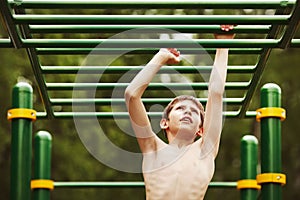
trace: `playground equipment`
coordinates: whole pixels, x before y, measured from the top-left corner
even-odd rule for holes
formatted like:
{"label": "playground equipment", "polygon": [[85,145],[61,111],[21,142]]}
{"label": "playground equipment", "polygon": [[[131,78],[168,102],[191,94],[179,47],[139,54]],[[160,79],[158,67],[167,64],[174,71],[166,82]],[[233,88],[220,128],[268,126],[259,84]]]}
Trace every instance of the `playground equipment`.
{"label": "playground equipment", "polygon": [[[216,0],[209,1],[203,0],[172,1],[168,0],[159,1],[155,0],[145,1],[134,0],[122,1],[115,0],[107,1],[84,1],[80,0],[70,1],[35,1],[27,0],[19,1],[9,0],[0,2],[1,14],[9,35],[8,39],[0,39],[0,48],[26,48],[33,70],[45,109],[37,112],[37,117],[60,118],[70,118],[74,116],[96,116],[100,118],[112,118],[113,112],[97,112],[93,113],[69,111],[62,109],[75,103],[79,106],[93,102],[97,105],[109,105],[113,103],[123,103],[121,99],[99,98],[90,98],[75,99],[70,96],[64,98],[53,95],[53,91],[68,93],[75,88],[79,90],[87,90],[96,88],[98,90],[111,90],[116,87],[125,88],[126,84],[109,83],[103,84],[74,83],[69,80],[50,81],[45,78],[62,74],[76,74],[77,72],[89,74],[99,74],[104,72],[108,74],[123,74],[130,70],[140,70],[139,66],[65,66],[60,63],[55,65],[54,61],[49,65],[46,60],[54,60],[53,56],[71,55],[82,56],[90,53],[102,55],[111,54],[120,54],[126,50],[126,54],[152,54],[162,47],[179,47],[182,54],[198,54],[204,51],[212,55],[217,47],[230,47],[230,55],[253,56],[253,64],[246,63],[236,66],[229,66],[228,72],[229,76],[238,74],[249,75],[242,81],[227,81],[226,86],[226,91],[242,91],[238,97],[232,97],[228,96],[225,100],[227,104],[235,107],[225,112],[226,116],[239,118],[255,116],[257,112],[249,110],[250,101],[259,82],[272,48],[295,48],[300,47],[300,39],[293,39],[300,17],[299,1],[293,0],[276,0],[268,1],[254,0],[246,1],[234,0],[229,2]],[[106,38],[100,39],[92,34],[100,33],[101,37],[105,37],[104,33],[111,34],[134,29],[155,30],[162,32],[167,29],[177,31],[182,33],[211,34],[220,32],[219,25],[226,23],[239,25],[232,31],[238,34],[248,33],[256,37],[230,40],[198,39],[192,41],[202,46],[201,50],[191,46],[191,40],[135,39],[112,39]],[[209,15],[205,14],[193,15],[133,15],[129,12],[121,15],[106,15],[104,11],[108,8],[112,10],[125,9],[134,9],[141,10],[158,8],[171,10],[178,9],[195,9],[199,10],[212,9],[216,10],[229,9],[235,10],[250,9],[256,10],[260,9],[271,10],[275,14],[255,13],[250,15],[244,14]],[[185,66],[174,69],[180,73],[196,73],[209,70],[211,66]],[[148,89],[184,88],[187,84],[152,84]],[[151,99],[145,99],[146,104],[165,103],[171,99]],[[192,83],[191,88],[203,90],[207,89],[207,83]],[[59,39],[53,39],[50,34],[61,34],[63,38]],[[114,116],[127,117],[124,112],[114,113]],[[79,38],[77,34],[90,34],[85,38]],[[36,14],[42,10],[47,10],[47,14]],[[66,14],[76,9],[76,15]],[[170,72],[170,69],[162,69],[161,73]],[[61,111],[54,110],[58,106],[62,106]],[[205,103],[206,99],[202,98],[201,102]],[[156,114],[150,112],[150,116]],[[85,14],[81,11],[92,14]],[[105,43],[105,46],[98,45]],[[100,11],[95,13],[95,9]]]}
{"label": "playground equipment", "polygon": [[[35,137],[35,152],[34,177],[31,181],[31,132],[32,122],[35,118],[35,111],[31,109],[32,105],[32,89],[30,85],[25,83],[18,83],[13,90],[13,109],[8,111],[8,119],[12,120],[12,145],[11,186],[12,200],[23,200],[30,199],[30,190],[33,189],[33,198],[36,200],[50,200],[50,191],[55,188],[64,187],[144,187],[143,182],[56,182],[51,179],[51,136],[48,132],[42,131],[38,132]],[[262,200],[281,200],[281,186],[286,183],[286,179],[285,175],[281,173],[281,131],[280,126],[281,120],[285,120],[285,110],[280,108],[281,100],[281,92],[279,87],[274,84],[266,84],[261,91],[261,108],[257,110],[257,120],[261,121],[262,152],[261,171],[263,173],[257,175],[258,153],[258,141],[254,136],[250,135],[244,136],[241,141],[241,180],[234,182],[214,182],[210,183],[209,187],[237,187],[241,192],[241,200],[253,200],[257,199],[258,190],[262,188]]]}
{"label": "playground equipment", "polygon": [[[225,111],[225,116],[237,118],[252,117],[256,116],[262,125],[262,173],[256,180],[255,155],[256,141],[252,138],[244,138],[242,149],[250,149],[246,155],[251,154],[252,158],[242,157],[243,165],[240,181],[227,183],[211,183],[210,187],[238,187],[242,192],[242,199],[254,199],[259,188],[257,184],[261,185],[262,198],[276,200],[281,198],[281,186],[285,181],[285,176],[281,174],[280,145],[280,119],[284,119],[285,112],[280,108],[280,90],[272,84],[262,89],[262,109],[257,111],[249,110],[250,101],[258,85],[272,49],[277,48],[300,48],[300,39],[293,39],[300,19],[300,2],[295,0],[272,0],[268,1],[254,0],[245,1],[241,0],[223,1],[216,0],[202,1],[191,0],[181,1],[175,0],[147,1],[129,0],[125,2],[116,0],[104,1],[84,1],[80,0],[66,1],[1,0],[0,5],[1,15],[10,38],[0,39],[0,48],[22,48],[26,49],[36,80],[38,89],[44,104],[44,110],[38,111],[32,110],[32,102],[27,95],[32,92],[31,88],[25,85],[17,85],[14,91],[14,95],[24,95],[13,100],[13,108],[18,110],[9,110],[9,116],[13,125],[12,142],[13,149],[12,166],[13,200],[29,199],[30,193],[31,166],[15,152],[28,152],[27,158],[31,156],[31,138],[26,138],[23,145],[19,139],[31,132],[31,122],[36,118],[66,118],[95,116],[102,119],[115,117],[128,118],[127,114],[122,112],[113,113],[108,111],[86,112],[64,111],[64,107],[70,106],[74,103],[81,105],[93,103],[98,106],[124,103],[123,99],[113,98],[93,98],[75,99],[71,97],[62,97],[53,95],[52,91],[71,91],[75,88],[82,90],[95,88],[99,91],[106,90],[111,90],[116,87],[125,88],[128,84],[104,83],[80,83],[70,82],[66,79],[59,82],[51,82],[44,77],[54,75],[75,74],[79,71],[86,74],[92,74],[103,73],[121,75],[131,70],[137,71],[142,68],[138,66],[80,66],[48,65],[45,61],[52,56],[71,55],[87,55],[92,51],[96,54],[102,55],[109,54],[118,54],[128,50],[128,54],[152,54],[162,47],[178,47],[183,54],[197,54],[203,50],[209,54],[213,54],[216,48],[229,47],[231,55],[254,56],[255,63],[251,64],[247,63],[236,66],[231,64],[228,68],[229,80],[231,75],[250,75],[242,81],[227,81],[225,88],[227,92],[234,91],[241,91],[240,96],[227,96],[223,101],[232,108]],[[246,33],[256,35],[252,38],[228,40],[198,39],[192,41],[202,46],[203,49],[190,48],[192,43],[186,40],[114,39],[109,40],[89,37],[85,38],[78,38],[73,35],[82,34],[108,33],[112,34],[133,29],[156,30],[170,29],[184,33],[210,34],[219,32],[219,24],[239,24],[233,31],[237,34]],[[274,14],[270,14],[210,15],[133,15],[129,14],[117,15],[95,14],[94,9],[109,9],[119,9],[214,9],[218,10],[225,9],[258,9],[273,10]],[[41,171],[35,172],[32,184],[34,189],[34,198],[48,199],[49,190],[60,187],[144,187],[142,182],[125,183],[105,182],[79,183],[51,182],[50,173],[43,170],[51,163],[46,164],[41,160],[37,160],[43,167],[35,167]],[[180,73],[196,73],[210,70],[212,66],[176,66],[171,68]],[[185,83],[177,83],[163,84],[153,83],[149,89],[163,90],[167,87],[177,89],[185,89]],[[41,152],[47,152],[44,148],[49,147],[51,139],[46,132],[38,134],[36,143],[41,139]],[[143,98],[145,104],[166,104],[171,98]],[[192,88],[196,90],[207,90],[207,83],[191,83]],[[47,38],[52,34],[69,35],[65,38],[57,39]],[[72,9],[79,11],[77,15],[70,15],[66,14]],[[171,69],[166,67],[159,73],[172,73]],[[48,10],[47,14],[36,14],[41,10]],[[88,15],[81,13],[80,9],[92,13]],[[60,111],[55,110],[54,106],[62,106]],[[201,102],[205,103],[207,98],[198,98]],[[149,113],[150,116],[162,116],[156,113]],[[96,45],[106,43],[105,48]],[[40,157],[50,159],[49,154]]]}

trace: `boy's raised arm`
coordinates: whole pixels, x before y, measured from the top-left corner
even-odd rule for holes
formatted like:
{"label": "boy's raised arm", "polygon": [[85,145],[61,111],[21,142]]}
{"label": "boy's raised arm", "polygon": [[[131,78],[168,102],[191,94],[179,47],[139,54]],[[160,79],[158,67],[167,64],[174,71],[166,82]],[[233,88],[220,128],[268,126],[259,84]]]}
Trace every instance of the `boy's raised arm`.
{"label": "boy's raised arm", "polygon": [[[212,71],[210,77],[208,89],[208,100],[206,106],[206,111],[203,128],[204,130],[202,143],[203,147],[203,151],[206,153],[213,153],[214,157],[216,157],[218,151],[220,139],[222,128],[222,118],[223,104],[222,99],[225,88],[225,85],[227,73],[228,53],[229,49],[217,49],[214,62]],[[235,34],[222,34],[220,35],[215,35],[215,39],[233,39]],[[222,25],[221,29],[225,31],[229,31],[233,29],[233,25]]]}
{"label": "boy's raised arm", "polygon": [[159,145],[163,143],[156,135],[152,130],[150,122],[147,115],[146,110],[141,99],[142,96],[147,87],[152,80],[155,75],[164,64],[170,64],[179,62],[179,52],[173,49],[169,50],[165,49],[161,49],[151,60],[136,76],[125,90],[125,98],[126,104],[129,114],[132,126],[138,141],[140,147],[142,152],[145,153],[149,152],[156,151]]}

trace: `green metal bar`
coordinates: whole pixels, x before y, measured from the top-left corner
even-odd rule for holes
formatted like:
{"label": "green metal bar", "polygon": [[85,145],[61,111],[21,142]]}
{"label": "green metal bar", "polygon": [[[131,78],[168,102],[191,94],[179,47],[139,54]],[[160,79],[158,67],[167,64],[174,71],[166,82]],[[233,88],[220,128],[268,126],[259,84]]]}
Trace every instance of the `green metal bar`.
{"label": "green metal bar", "polygon": [[9,0],[9,3],[16,6],[21,6],[25,8],[39,8],[52,9],[56,8],[67,9],[72,9],[76,8],[83,9],[123,9],[127,8],[142,9],[150,8],[155,9],[161,8],[172,9],[176,9],[180,8],[191,9],[212,8],[210,9],[227,8],[240,8],[238,9],[246,8],[269,9],[274,9],[282,7],[292,7],[296,0],[289,1],[271,0],[266,1],[258,0],[232,0],[228,1],[218,0],[200,0],[202,1],[188,0],[184,1],[178,0],[159,0],[161,1],[153,0],[144,1],[136,0],[128,0],[124,1],[120,0],[116,0],[88,1],[81,0],[65,1],[52,0],[44,1],[22,0],[22,2],[12,1],[14,0]]}
{"label": "green metal bar", "polygon": [[[40,131],[35,135],[34,142],[34,150],[35,148],[34,155],[34,180],[39,180],[41,179],[46,180],[50,180],[51,176],[51,158],[52,138],[49,132],[44,131]],[[33,199],[36,200],[50,200],[50,189],[37,188],[33,190]]]}
{"label": "green metal bar", "polygon": [[[119,89],[125,89],[128,85],[130,83],[46,83],[47,89],[50,90],[88,90],[92,89],[111,90],[118,88]],[[208,87],[208,83],[200,82],[195,83],[150,83],[148,87],[149,89],[156,90],[165,90],[166,88],[172,90],[179,90],[200,89],[207,89]],[[231,89],[232,90],[236,89],[241,90],[248,89],[249,85],[249,82],[227,82],[225,85],[225,89],[227,90]]]}
{"label": "green metal bar", "polygon": [[[11,149],[11,191],[10,189],[11,200],[30,200],[30,195],[31,191],[30,187],[31,173],[32,140],[32,120],[23,118],[13,118],[12,121]],[[33,105],[32,96],[33,91],[31,86],[27,83],[21,82],[14,86],[12,93],[12,108],[23,108],[32,109]]]}
{"label": "green metal bar", "polygon": [[0,48],[13,48],[14,46],[11,41],[10,39],[0,39]]}
{"label": "green metal bar", "polygon": [[53,111],[51,107],[47,90],[43,75],[40,68],[40,64],[38,56],[36,53],[36,50],[32,48],[27,48],[29,49],[26,49],[29,59],[31,63],[36,80],[38,84],[38,86],[45,109],[49,116],[52,116]]}
{"label": "green metal bar", "polygon": [[[135,73],[139,71],[144,67],[141,66],[42,66],[42,73],[45,74],[78,74],[76,73],[85,74],[99,74],[106,73],[104,74],[125,73],[130,72]],[[164,66],[159,70],[159,74],[165,73],[169,74],[180,73],[206,73],[211,71],[212,70],[212,66]],[[228,73],[237,73],[241,74],[248,73],[253,73],[255,70],[255,66],[228,66]]]}
{"label": "green metal bar", "polygon": [[[262,77],[262,74],[265,68],[272,49],[268,48],[263,48],[261,52],[261,54],[257,63],[256,71],[253,75],[250,85],[245,97],[245,101],[240,111],[239,119],[240,118],[244,118],[245,114],[249,107],[252,98],[257,88]],[[275,25],[273,25],[270,32],[267,36],[268,39],[277,38],[279,37],[282,32],[283,26]],[[287,9],[280,9],[276,11],[275,15],[279,15],[288,13],[290,11]]]}
{"label": "green metal bar", "polygon": [[291,45],[290,48],[300,48],[300,39],[292,39]]}
{"label": "green metal bar", "polygon": [[117,24],[146,24],[144,25],[154,24],[158,25],[161,24],[178,25],[183,24],[188,25],[221,24],[232,24],[247,25],[280,24],[284,25],[288,24],[289,15],[18,15],[14,14],[13,16],[15,23],[20,24],[45,24],[49,25],[51,24],[55,25],[70,24],[108,24],[112,25]]}
{"label": "green metal bar", "polygon": [[[129,116],[127,112],[55,112],[55,117],[62,118],[71,118],[75,117],[84,118],[96,117],[102,119],[114,119],[112,118],[119,119],[129,119]],[[162,112],[150,112],[152,113],[147,113],[149,117],[161,118],[162,116]]]}
{"label": "green metal bar", "polygon": [[260,75],[262,74],[264,70],[268,59],[270,55],[272,49],[265,49],[261,55],[256,67],[256,70],[252,77],[252,78],[250,81],[250,85],[245,97],[245,102],[241,109],[241,112],[239,118],[243,118],[245,113],[247,110],[249,106],[251,100],[254,93],[257,88],[258,84],[259,83],[262,76]]}
{"label": "green metal bar", "polygon": [[[258,157],[258,142],[255,136],[249,135],[247,135],[242,138],[241,143],[241,180],[245,180],[249,179],[252,180],[256,180],[257,173]],[[245,188],[241,190],[241,200],[256,200],[258,195],[258,193],[257,189],[253,189]]]}
{"label": "green metal bar", "polygon": [[[279,118],[271,117],[266,117],[261,119],[261,173],[281,173],[281,123]],[[279,86],[275,84],[270,83],[263,86],[261,90],[261,108],[268,107],[281,107],[281,90]],[[276,183],[263,183],[261,192],[263,200],[282,200],[282,188],[280,184]]]}
{"label": "green metal bar", "polygon": [[201,48],[199,47],[208,48],[278,48],[280,40],[274,39],[205,39],[183,40],[179,40],[171,39],[173,40],[151,39],[92,39],[27,39],[22,41],[24,47],[45,48],[70,48],[74,47],[81,48],[95,48],[93,47],[104,48],[159,48]]}
{"label": "green metal bar", "polygon": [[[116,118],[120,119],[124,119],[128,120],[129,116],[127,112],[113,112],[115,113],[109,112],[54,112],[54,117],[57,118],[68,119],[76,117],[81,118],[92,118],[96,117],[100,119],[116,119]],[[227,111],[223,113],[223,115],[229,118],[234,118],[238,117],[240,111]],[[148,113],[148,116],[156,118],[161,118],[162,116],[162,112],[154,112],[156,113],[150,112],[152,113]],[[247,111],[245,117],[249,118],[251,117],[252,118],[256,116],[256,111]],[[39,118],[47,118],[47,116],[45,112],[37,112],[38,119]]]}
{"label": "green metal bar", "polygon": [[[115,181],[117,182],[54,182],[54,186],[57,188],[66,188],[64,187],[73,188],[81,188],[92,187],[111,188],[117,187],[128,188],[145,187],[144,182],[119,182]],[[236,182],[211,182],[209,185],[209,187],[233,188],[236,187]]]}
{"label": "green metal bar", "polygon": [[1,16],[9,36],[11,39],[11,41],[15,48],[20,48],[22,45],[21,38],[19,34],[18,35],[19,31],[18,32],[17,28],[14,23],[11,12],[11,10],[7,2],[7,1],[2,0],[4,1],[0,1],[0,18]]}
{"label": "green metal bar", "polygon": [[128,187],[129,188],[137,188],[141,187],[142,189],[145,185],[144,186],[144,182],[71,182],[67,181],[69,182],[54,182],[55,189],[56,188],[66,188],[64,187],[71,188],[84,188],[88,187],[89,188],[93,187],[110,188],[120,187],[124,188]]}
{"label": "green metal bar", "polygon": [[282,48],[286,48],[290,46],[292,40],[295,35],[297,30],[298,30],[300,23],[300,2],[298,1],[297,1],[294,9],[292,14],[290,18],[290,22],[282,38],[281,37],[281,42],[280,47]]}
{"label": "green metal bar", "polygon": [[[32,33],[117,33],[129,30],[136,29],[137,32],[142,33],[150,33],[154,31],[157,33],[170,33],[170,30],[177,31],[183,33],[222,33],[219,25],[29,25],[30,29]],[[263,34],[267,34],[270,29],[270,25],[239,25],[231,32],[236,33],[246,33]]]}
{"label": "green metal bar", "polygon": [[[35,48],[26,48],[26,51],[32,66],[33,72],[35,76],[41,97],[44,104],[45,109],[49,116],[53,116],[52,113],[53,113],[52,108],[50,105],[48,94],[44,80],[44,78],[41,72],[40,66],[40,62]],[[27,38],[31,38],[31,34],[27,24],[24,24],[20,26],[22,36],[26,39]],[[15,8],[15,12],[19,14],[24,15],[26,14],[24,9],[20,8],[16,9]]]}
{"label": "green metal bar", "polygon": [[[108,98],[110,99],[100,98],[94,99],[80,98],[76,99],[72,98],[53,98],[51,99],[50,100],[52,105],[71,105],[73,104],[78,105],[82,105],[87,104],[87,105],[91,104],[102,105],[112,105],[110,104],[116,105],[120,105],[125,104],[125,100],[122,98],[113,98],[115,99]],[[142,98],[142,101],[146,104],[163,104],[165,105],[171,102],[172,98]],[[243,103],[244,98],[224,98],[222,101],[228,105],[239,105]],[[205,104],[207,102],[207,98],[198,98],[199,101]]]}
{"label": "green metal bar", "polygon": [[[123,49],[117,48],[100,48],[102,49],[96,48],[36,48],[36,51],[38,55],[84,55],[92,53],[93,54],[109,55],[122,54],[126,53],[127,54],[150,54],[152,55],[156,53],[160,49],[144,49],[138,50],[135,48],[127,48]],[[263,49],[259,48],[237,48],[235,49],[231,49],[229,50],[230,54],[261,54]],[[211,48],[205,49],[191,49],[183,48],[185,49],[180,48],[180,52],[183,54],[214,54],[216,50]]]}

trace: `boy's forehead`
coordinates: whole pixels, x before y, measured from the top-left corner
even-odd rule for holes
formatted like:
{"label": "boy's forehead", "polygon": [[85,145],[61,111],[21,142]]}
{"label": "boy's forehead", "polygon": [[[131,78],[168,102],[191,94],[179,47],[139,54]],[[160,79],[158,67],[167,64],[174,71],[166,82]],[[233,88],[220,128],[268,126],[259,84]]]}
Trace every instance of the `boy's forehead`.
{"label": "boy's forehead", "polygon": [[182,100],[175,103],[175,107],[177,105],[185,105],[192,106],[198,108],[198,106],[194,101],[187,99],[186,100]]}

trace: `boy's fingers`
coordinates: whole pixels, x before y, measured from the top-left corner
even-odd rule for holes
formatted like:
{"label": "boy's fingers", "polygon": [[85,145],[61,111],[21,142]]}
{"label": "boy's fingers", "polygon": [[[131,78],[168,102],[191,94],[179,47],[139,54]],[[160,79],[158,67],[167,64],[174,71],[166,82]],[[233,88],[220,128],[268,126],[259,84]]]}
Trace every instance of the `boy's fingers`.
{"label": "boy's fingers", "polygon": [[221,30],[225,31],[229,31],[233,29],[234,27],[234,25],[221,25]]}
{"label": "boy's fingers", "polygon": [[180,54],[180,52],[175,48],[169,48],[169,50],[168,48],[169,52],[176,56],[179,56]]}

